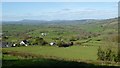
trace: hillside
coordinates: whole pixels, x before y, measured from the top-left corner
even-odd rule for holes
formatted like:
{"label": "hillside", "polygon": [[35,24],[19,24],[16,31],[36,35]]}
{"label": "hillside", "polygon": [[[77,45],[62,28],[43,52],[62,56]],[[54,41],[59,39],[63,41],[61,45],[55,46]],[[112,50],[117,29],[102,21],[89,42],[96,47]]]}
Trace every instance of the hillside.
{"label": "hillside", "polygon": [[[25,66],[29,65],[29,64],[33,65],[37,65],[44,62],[45,64],[49,62],[58,63],[60,59],[60,61],[64,61],[68,62],[70,61],[74,61],[73,63],[81,61],[80,63],[87,63],[89,62],[90,64],[102,66],[106,65],[107,67],[110,66],[114,66],[119,67],[118,65],[119,61],[118,56],[118,47],[117,43],[118,39],[117,33],[118,35],[118,25],[117,18],[111,18],[113,19],[97,20],[65,20],[57,21],[59,20],[50,21],[26,20],[10,22],[3,22],[2,26],[3,30],[2,37],[3,55],[3,63],[6,64],[10,64],[8,63],[15,59],[15,60],[19,63],[14,66],[20,66],[18,64],[26,63],[23,66]],[[20,44],[22,40],[26,40],[28,41],[27,45],[29,46],[25,46]],[[26,59],[32,59],[30,63],[28,64],[26,62]],[[37,64],[32,64],[33,60],[34,60],[37,59],[39,60],[36,60]],[[55,42],[55,44],[54,45],[50,45],[51,42]],[[14,64],[14,62],[7,66],[13,67],[11,66]],[[50,62],[49,59],[51,59],[55,60],[55,62],[50,60]],[[61,64],[57,64],[59,65],[64,64],[66,63],[62,62]],[[38,61],[42,59],[46,59],[42,61]],[[17,45],[13,47],[13,44]],[[42,34],[46,34],[47,35],[42,35]],[[6,45],[6,44],[8,44],[7,48]],[[80,66],[82,65],[84,64],[80,64]],[[70,43],[72,42],[73,44]],[[101,50],[100,48],[101,46]],[[19,58],[19,62],[18,60]]]}

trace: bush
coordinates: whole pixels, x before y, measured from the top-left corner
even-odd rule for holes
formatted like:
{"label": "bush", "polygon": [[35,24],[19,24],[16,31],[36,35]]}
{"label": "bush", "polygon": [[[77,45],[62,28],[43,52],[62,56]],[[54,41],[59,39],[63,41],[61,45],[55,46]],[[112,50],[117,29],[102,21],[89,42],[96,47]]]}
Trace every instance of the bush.
{"label": "bush", "polygon": [[57,44],[59,47],[66,47],[73,46],[74,43],[72,42],[68,42],[58,41]]}
{"label": "bush", "polygon": [[120,58],[119,56],[120,55],[112,51],[112,49],[108,48],[105,50],[103,50],[100,46],[98,49],[98,54],[97,52],[98,58],[98,60],[108,61],[112,61],[119,62],[120,61],[119,57]]}
{"label": "bush", "polygon": [[74,44],[79,45],[83,44],[81,43],[83,42],[77,42]]}
{"label": "bush", "polygon": [[52,38],[52,40],[60,40],[60,38],[58,37],[54,37],[56,38]]}
{"label": "bush", "polygon": [[10,38],[7,36],[3,36],[2,39],[5,40]]}
{"label": "bush", "polygon": [[61,47],[63,46],[61,45],[65,43],[62,41],[58,41],[57,44],[60,48]]}
{"label": "bush", "polygon": [[101,47],[98,48],[98,54],[97,52],[98,58],[98,60],[104,60],[105,56],[105,52],[101,49]]}
{"label": "bush", "polygon": [[80,40],[76,37],[72,36],[69,40],[70,41],[75,41]]}
{"label": "bush", "polygon": [[120,62],[120,60],[117,54],[114,54],[114,61],[116,62]]}
{"label": "bush", "polygon": [[117,54],[113,53],[113,61],[118,62],[120,62],[120,58],[119,54],[115,53]]}
{"label": "bush", "polygon": [[42,38],[38,37],[36,38],[32,41],[33,46],[34,45],[44,45],[49,44]]}
{"label": "bush", "polygon": [[105,53],[105,60],[110,61],[114,60],[113,59],[113,54],[111,49],[107,49]]}

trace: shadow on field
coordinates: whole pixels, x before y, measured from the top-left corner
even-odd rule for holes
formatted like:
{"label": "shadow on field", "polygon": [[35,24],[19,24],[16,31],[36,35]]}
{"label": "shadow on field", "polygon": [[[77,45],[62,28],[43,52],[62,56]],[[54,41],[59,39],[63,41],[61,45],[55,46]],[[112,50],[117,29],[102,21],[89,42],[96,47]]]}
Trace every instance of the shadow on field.
{"label": "shadow on field", "polygon": [[2,68],[24,68],[22,67],[29,68],[56,68],[54,67],[59,68],[81,68],[79,67],[86,68],[120,68],[120,67],[116,66],[107,66],[103,65],[105,66],[91,64],[89,63],[80,62],[68,61],[61,61],[63,60],[59,61],[61,60],[46,59],[21,59],[23,60],[19,59],[21,60],[3,60],[2,63],[3,63]]}

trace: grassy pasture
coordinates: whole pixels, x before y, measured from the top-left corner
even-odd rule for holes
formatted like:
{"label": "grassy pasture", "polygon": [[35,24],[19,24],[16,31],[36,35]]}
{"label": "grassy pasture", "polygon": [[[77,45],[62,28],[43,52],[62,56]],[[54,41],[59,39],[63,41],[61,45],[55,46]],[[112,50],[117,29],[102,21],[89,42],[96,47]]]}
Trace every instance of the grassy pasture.
{"label": "grassy pasture", "polygon": [[[62,48],[55,47],[45,46],[28,46],[30,47],[25,48],[27,47],[21,47],[7,48],[3,48],[3,52],[12,52],[16,52],[16,54],[17,54],[19,55],[12,54],[14,55],[10,54],[12,55],[3,54],[3,68],[11,68],[15,67],[19,68],[24,67],[48,67],[46,68],[53,67],[63,68],[68,67],[81,67],[86,68],[90,67],[95,68],[102,68],[100,67],[105,68],[110,67],[110,68],[114,67],[115,68],[119,68],[119,63],[111,62],[106,62],[98,61],[97,58],[97,48],[99,47],[95,46],[86,46],[88,47],[80,46],[75,46],[64,48],[60,47]],[[33,56],[39,56],[36,58],[31,58],[30,59],[30,55],[28,55],[28,53],[33,54]],[[19,53],[24,54],[24,56],[20,56]],[[24,57],[27,55],[29,56],[28,58]]]}
{"label": "grassy pasture", "polygon": [[[114,42],[110,41],[108,41],[106,42],[107,39],[104,38],[109,37],[113,37],[110,35],[113,31],[116,35],[117,32],[116,29],[114,29],[110,27],[101,27],[102,24],[100,23],[88,23],[84,24],[60,25],[62,24],[58,25],[31,25],[25,24],[27,25],[17,24],[3,24],[3,32],[5,36],[8,36],[8,39],[3,39],[3,41],[10,42],[19,42],[24,39],[24,37],[28,35],[32,36],[32,39],[36,37],[43,37],[45,41],[46,41],[49,43],[57,40],[52,39],[55,38],[61,37],[65,42],[69,41],[72,37],[77,38],[79,37],[80,39],[73,41],[75,43],[74,46],[63,48],[65,47],[48,46],[48,43],[46,46],[36,45],[38,46],[33,46],[31,45],[27,47],[16,47],[6,48],[2,48],[3,53],[6,52],[15,52],[22,53],[26,55],[28,54],[26,53],[34,54],[32,55],[42,56],[43,58],[32,59],[28,59],[15,55],[16,56],[8,55],[3,54],[3,63],[5,63],[11,66],[14,65],[19,66],[19,64],[27,66],[29,65],[32,66],[32,65],[35,66],[39,65],[40,66],[48,64],[48,66],[57,64],[58,62],[58,65],[64,65],[68,66],[74,64],[76,65],[74,66],[78,66],[82,64],[84,66],[86,65],[91,66],[91,64],[83,63],[71,62],[73,61],[68,62],[61,60],[63,61],[52,60],[44,59],[45,56],[52,58],[57,57],[57,59],[62,59],[71,60],[80,61],[84,60],[85,62],[90,61],[94,61],[93,63],[92,65],[94,68],[94,63],[95,61],[95,64],[100,60],[97,60],[97,50],[99,46],[103,47],[103,48],[107,47],[112,46],[113,50],[117,51],[116,50],[117,46],[113,46],[117,44],[114,44]],[[41,36],[41,33],[47,33],[47,36]],[[96,34],[100,34],[100,36],[96,36]],[[30,40],[31,42],[31,39],[27,39]],[[89,41],[87,40],[92,39]],[[87,37],[91,36],[90,37],[90,38]],[[114,65],[118,63],[113,64]],[[4,66],[6,65],[4,64],[3,64]],[[100,64],[102,64],[101,62]],[[89,42],[86,42],[87,41]]]}
{"label": "grassy pasture", "polygon": [[67,59],[71,59],[74,60],[74,59],[89,60],[96,60],[97,58],[97,48],[99,47],[95,46],[97,47],[93,46],[85,46],[87,47],[81,46],[74,46],[65,48],[61,47],[62,48],[57,47],[45,46],[30,46],[28,47],[21,47],[7,48],[3,48],[3,51],[16,51],[20,52],[31,53],[39,55],[48,56],[54,56],[59,57],[65,59],[63,58]]}
{"label": "grassy pasture", "polygon": [[[15,67],[19,68],[23,67],[27,67],[31,68],[36,67],[36,68],[40,67],[44,68],[43,67],[47,68],[54,67],[61,68],[76,67],[89,68],[87,67],[94,68],[109,68],[107,67],[112,68],[114,67],[115,68],[119,68],[119,66],[114,66],[108,65],[110,66],[106,65],[99,65],[102,63],[100,62],[101,63],[97,62],[98,63],[94,62],[94,64],[90,63],[82,62],[69,61],[61,60],[47,59],[41,58],[37,59],[39,58],[35,59],[21,59],[18,57],[11,56],[7,55],[4,56],[11,58],[10,57],[13,59],[5,59],[5,57],[3,61],[4,65],[3,63],[2,68],[14,68],[12,67],[17,68]],[[109,64],[109,63],[110,62],[106,63]]]}
{"label": "grassy pasture", "polygon": [[[76,67],[89,68],[87,67],[94,68],[109,68],[107,67],[111,68],[115,67],[113,68],[119,68],[119,66],[114,66],[108,65],[110,66],[106,65],[99,65],[102,63],[100,62],[101,63],[97,62],[98,63],[94,62],[94,64],[90,63],[82,62],[69,61],[61,60],[47,59],[41,58],[37,59],[39,58],[35,59],[21,59],[18,57],[11,56],[7,55],[4,56],[11,58],[10,57],[13,59],[6,59],[5,57],[3,61],[4,65],[3,63],[2,68],[14,68],[12,67],[17,68],[15,67],[19,68],[23,67],[21,68],[26,67],[33,68],[34,67],[38,68],[39,67],[44,68],[42,67],[48,68],[53,67],[51,68],[55,67],[60,68]],[[106,63],[109,64],[109,63],[110,62]]]}

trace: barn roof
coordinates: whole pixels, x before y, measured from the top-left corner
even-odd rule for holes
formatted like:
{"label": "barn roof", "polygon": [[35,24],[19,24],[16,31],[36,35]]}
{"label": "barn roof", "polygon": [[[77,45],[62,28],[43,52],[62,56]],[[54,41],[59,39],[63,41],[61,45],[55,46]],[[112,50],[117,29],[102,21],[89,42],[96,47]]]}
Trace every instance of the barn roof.
{"label": "barn roof", "polygon": [[9,48],[10,46],[11,48],[12,44],[11,42],[4,42],[3,40],[1,44],[0,42],[0,46],[3,48],[7,48],[6,47],[7,44]]}

